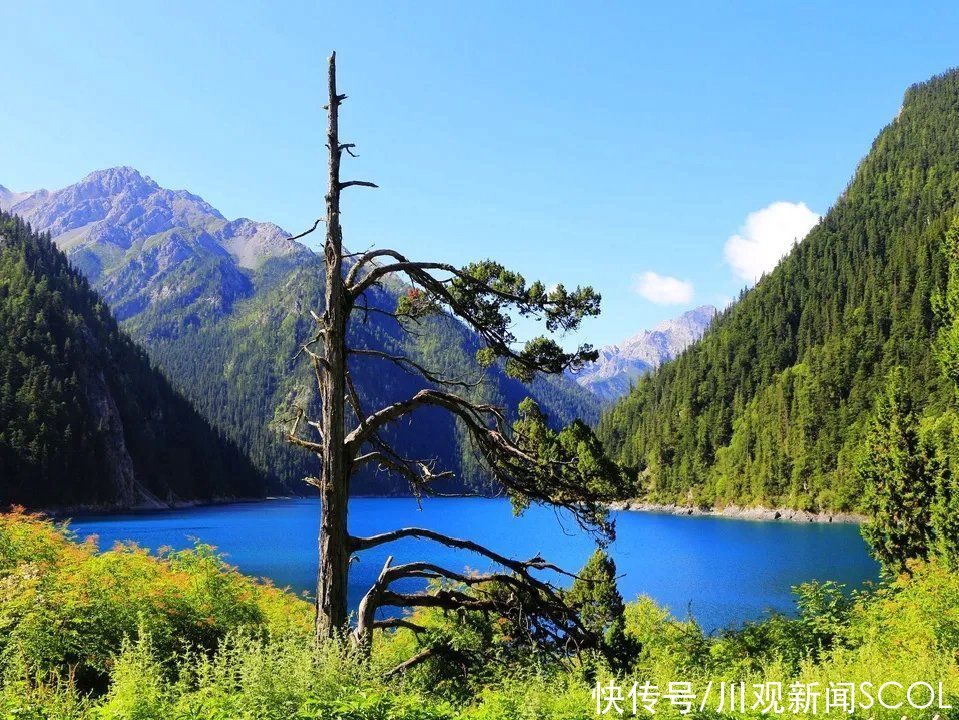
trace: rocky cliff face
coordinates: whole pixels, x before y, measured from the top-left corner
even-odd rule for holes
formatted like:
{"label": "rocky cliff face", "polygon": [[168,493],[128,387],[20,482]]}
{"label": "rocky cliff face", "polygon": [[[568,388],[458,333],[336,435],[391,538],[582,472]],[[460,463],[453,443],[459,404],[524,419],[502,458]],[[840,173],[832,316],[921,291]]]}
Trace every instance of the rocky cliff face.
{"label": "rocky cliff face", "polygon": [[687,312],[676,318],[662,323],[651,330],[644,331],[620,343],[602,348],[597,361],[584,368],[574,376],[577,383],[591,391],[605,402],[611,402],[626,394],[638,378],[679,354],[702,336],[717,311],[712,305],[703,305]]}

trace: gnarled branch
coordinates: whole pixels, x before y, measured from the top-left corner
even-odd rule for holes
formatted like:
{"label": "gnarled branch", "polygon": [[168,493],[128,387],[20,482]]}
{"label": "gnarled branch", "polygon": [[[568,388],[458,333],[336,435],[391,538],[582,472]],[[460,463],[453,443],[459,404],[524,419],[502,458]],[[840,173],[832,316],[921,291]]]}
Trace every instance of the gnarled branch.
{"label": "gnarled branch", "polygon": [[445,646],[429,646],[400,664],[383,674],[383,679],[387,680],[395,676],[403,673],[419,665],[433,657],[438,656],[444,656],[452,658],[460,658],[461,654]]}
{"label": "gnarled branch", "polygon": [[497,413],[501,412],[494,406],[485,404],[474,404],[456,395],[432,389],[423,389],[409,399],[394,403],[373,413],[366,418],[361,426],[353,430],[345,439],[346,446],[355,453],[364,442],[368,441],[373,432],[385,425],[398,419],[421,407],[428,406],[444,407],[455,414],[463,416],[472,415],[474,420],[479,421],[481,413]]}
{"label": "gnarled branch", "polygon": [[451,478],[455,475],[452,471],[433,472],[432,461],[418,460],[411,460],[401,457],[389,450],[385,443],[377,443],[383,449],[370,452],[358,457],[354,461],[354,468],[370,462],[376,462],[383,468],[407,479],[415,496],[419,497],[422,493],[431,494],[437,494],[428,489],[430,484],[439,480]]}
{"label": "gnarled branch", "polygon": [[[516,568],[511,572],[469,573],[453,571],[430,562],[414,562],[403,565],[392,565],[392,556],[387,558],[376,581],[361,601],[354,636],[356,642],[368,649],[373,640],[373,631],[378,628],[406,628],[418,634],[424,634],[427,628],[405,617],[376,621],[376,612],[380,607],[419,608],[434,608],[446,611],[494,613],[502,617],[510,617],[533,639],[537,637],[557,647],[585,647],[593,644],[595,640],[582,624],[576,612],[565,600],[561,591],[530,575],[530,562],[537,566],[545,564],[540,558],[527,562],[509,561]],[[411,577],[438,583],[419,593],[403,593],[389,589],[393,582]]]}
{"label": "gnarled branch", "polygon": [[370,442],[380,428],[410,414],[419,408],[430,406],[444,408],[461,421],[480,456],[495,480],[521,502],[540,502],[562,507],[569,511],[581,527],[588,531],[599,531],[599,536],[612,537],[612,527],[599,503],[606,498],[602,490],[590,488],[574,470],[577,458],[547,459],[537,457],[535,451],[528,451],[509,435],[502,410],[493,405],[473,403],[454,394],[434,389],[423,389],[407,400],[397,402],[369,415],[361,425],[348,434],[344,441],[348,454],[355,458],[364,444]]}
{"label": "gnarled branch", "polygon": [[[450,284],[453,279],[477,292],[515,306],[520,315],[529,316],[548,309],[562,308],[560,301],[541,297],[535,300],[526,295],[516,293],[492,284],[448,263],[434,262],[413,262],[398,252],[387,249],[368,251],[361,256],[347,274],[345,281],[351,307],[356,300],[385,277],[396,274],[405,274],[414,287],[418,285],[439,303],[448,307],[453,314],[466,322],[499,357],[505,358],[523,368],[529,376],[536,372],[558,373],[577,368],[584,362],[595,358],[595,351],[586,344],[574,353],[563,353],[549,360],[519,353],[513,346],[515,339],[502,323],[491,323],[482,317],[476,307],[451,290]],[[362,278],[358,277],[362,268],[381,256],[392,258],[395,262],[371,267]],[[577,326],[580,315],[574,313],[564,320],[555,320],[564,330]],[[447,273],[450,278],[438,278],[433,272]]]}
{"label": "gnarled branch", "polygon": [[[578,647],[589,644],[591,639],[575,612],[565,601],[560,590],[530,575],[530,568],[547,565],[540,557],[525,563],[506,559],[513,567],[513,572],[468,573],[453,571],[430,562],[417,562],[392,566],[392,555],[386,561],[376,581],[361,601],[354,638],[361,645],[368,648],[376,627],[405,627],[419,633],[425,632],[425,628],[405,618],[377,623],[374,616],[379,608],[389,606],[404,608],[435,608],[447,611],[465,611],[494,612],[505,617],[512,617],[527,627],[530,634],[545,637],[558,644],[571,643]],[[389,589],[392,583],[407,578],[417,578],[441,583],[418,593],[402,593]]]}
{"label": "gnarled branch", "polygon": [[527,573],[531,570],[546,570],[555,572],[575,579],[575,574],[570,573],[547,561],[538,555],[526,561],[518,561],[502,555],[473,541],[454,537],[427,528],[415,527],[405,527],[366,537],[350,536],[351,552],[358,552],[409,537],[430,540],[454,549],[469,551],[485,557],[497,564],[519,573]]}

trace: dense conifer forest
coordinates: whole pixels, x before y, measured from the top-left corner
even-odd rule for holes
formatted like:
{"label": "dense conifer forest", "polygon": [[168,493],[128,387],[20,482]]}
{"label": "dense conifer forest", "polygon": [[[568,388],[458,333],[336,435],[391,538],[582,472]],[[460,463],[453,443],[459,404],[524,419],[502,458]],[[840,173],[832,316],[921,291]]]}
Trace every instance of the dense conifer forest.
{"label": "dense conifer forest", "polygon": [[266,491],[264,481],[240,451],[211,428],[151,364],[145,353],[121,330],[103,301],[46,236],[38,235],[19,219],[4,213],[0,215],[0,353],[0,493],[4,501],[32,506],[154,505],[179,500],[258,495]]}
{"label": "dense conifer forest", "polygon": [[855,468],[875,399],[893,366],[905,367],[904,388],[918,412],[930,418],[943,409],[948,397],[932,348],[937,324],[933,301],[944,286],[948,264],[941,247],[959,198],[959,76],[955,70],[908,89],[899,115],[881,132],[847,188],[810,234],[768,275],[716,319],[702,341],[640,383],[601,420],[599,434],[620,459],[635,470],[635,495],[663,501],[710,505],[736,503],[838,510],[863,508],[863,482]]}

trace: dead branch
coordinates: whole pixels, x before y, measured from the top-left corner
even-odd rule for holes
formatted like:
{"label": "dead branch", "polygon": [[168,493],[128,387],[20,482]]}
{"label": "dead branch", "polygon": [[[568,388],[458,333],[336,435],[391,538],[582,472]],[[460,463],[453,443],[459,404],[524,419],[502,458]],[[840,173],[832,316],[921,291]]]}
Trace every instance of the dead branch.
{"label": "dead branch", "polygon": [[415,633],[419,634],[427,632],[427,628],[411,621],[404,617],[397,617],[378,620],[373,622],[373,629],[387,630],[388,629],[407,629]]}
{"label": "dead branch", "polygon": [[497,564],[519,573],[527,573],[531,570],[549,570],[573,578],[577,577],[549,562],[538,555],[526,561],[518,561],[502,555],[473,541],[449,536],[427,528],[413,527],[405,527],[370,536],[360,537],[350,536],[350,547],[352,552],[358,552],[409,537],[434,541],[451,548],[472,552],[485,557]]}
{"label": "dead branch", "polygon": [[288,241],[294,241],[298,240],[315,231],[321,222],[325,222],[325,218],[318,218],[314,223],[312,227],[305,231],[297,235],[287,238]]}
{"label": "dead branch", "polygon": [[314,442],[289,434],[287,439],[290,443],[308,450],[318,454],[323,454],[323,444]]}
{"label": "dead branch", "polygon": [[398,457],[385,443],[377,443],[382,449],[364,454],[354,459],[354,468],[370,462],[377,462],[380,468],[396,474],[406,479],[409,483],[415,497],[419,497],[423,494],[434,495],[440,494],[431,490],[430,485],[439,480],[451,478],[456,475],[451,471],[433,472],[433,465],[436,461],[412,460]]}
{"label": "dead branch", "polygon": [[[611,528],[603,519],[596,504],[598,497],[591,497],[575,473],[560,472],[575,463],[575,459],[544,461],[528,453],[510,437],[502,410],[494,405],[473,403],[454,394],[434,389],[423,389],[409,399],[392,404],[366,417],[362,424],[347,435],[344,442],[349,456],[356,457],[363,446],[370,441],[380,428],[410,414],[419,408],[429,406],[444,408],[461,421],[475,447],[494,479],[515,496],[538,502],[548,503],[569,510],[582,528],[590,532],[599,531],[600,535],[611,535]],[[552,467],[550,487],[546,488],[537,483],[537,478]]]}
{"label": "dead branch", "polygon": [[[404,608],[434,608],[446,611],[494,612],[504,617],[515,616],[523,619],[537,633],[548,636],[555,642],[571,641],[578,646],[588,643],[589,639],[575,612],[567,605],[558,589],[533,577],[529,572],[530,564],[543,565],[540,557],[528,562],[508,561],[516,568],[512,573],[496,572],[471,574],[449,570],[431,562],[415,562],[394,566],[389,556],[376,580],[360,603],[354,640],[368,649],[376,625],[375,616],[379,608],[389,606]],[[389,589],[392,583],[409,577],[443,583],[420,593],[399,593]],[[378,627],[406,627],[416,632],[425,632],[424,628],[404,619],[382,624]],[[495,591],[498,586],[507,592]]]}
{"label": "dead branch", "polygon": [[354,384],[351,373],[347,370],[345,374],[345,383],[347,390],[347,396],[350,406],[354,413],[358,423],[362,426],[366,416],[362,408],[358,393]]}
{"label": "dead branch", "polygon": [[344,281],[347,287],[353,287],[354,283],[359,272],[363,270],[367,264],[379,257],[403,258],[393,250],[376,248],[378,249],[372,249],[360,255],[347,274]]}

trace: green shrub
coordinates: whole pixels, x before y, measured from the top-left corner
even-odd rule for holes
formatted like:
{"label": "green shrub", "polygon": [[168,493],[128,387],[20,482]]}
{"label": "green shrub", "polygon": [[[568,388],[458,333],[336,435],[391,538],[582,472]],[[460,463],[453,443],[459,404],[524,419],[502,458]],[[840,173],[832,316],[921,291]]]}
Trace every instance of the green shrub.
{"label": "green shrub", "polygon": [[114,657],[127,637],[134,639],[146,631],[160,656],[166,659],[187,648],[213,650],[227,633],[242,626],[261,633],[294,632],[309,633],[311,608],[307,603],[281,591],[247,578],[225,564],[208,546],[156,557],[133,545],[121,545],[101,554],[93,543],[76,543],[67,530],[35,515],[0,515],[0,667],[15,655],[35,673],[70,675],[81,689],[104,690]]}

